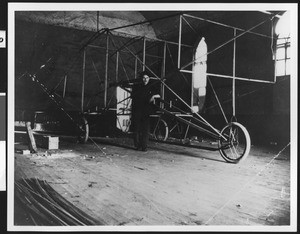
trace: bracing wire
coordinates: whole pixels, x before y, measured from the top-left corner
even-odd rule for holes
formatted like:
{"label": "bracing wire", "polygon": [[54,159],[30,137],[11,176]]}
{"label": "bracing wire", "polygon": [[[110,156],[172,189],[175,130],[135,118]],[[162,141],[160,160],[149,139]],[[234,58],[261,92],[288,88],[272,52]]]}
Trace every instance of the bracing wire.
{"label": "bracing wire", "polygon": [[[262,87],[257,89],[256,89],[246,93],[240,94],[237,96],[237,99],[240,99],[241,98],[249,95],[264,89],[267,87],[265,86]],[[216,104],[205,108],[205,110],[206,110],[212,109],[218,106],[218,104]],[[229,99],[222,101],[222,104],[224,104],[232,101],[232,99]],[[276,82],[279,83],[280,83],[290,78],[287,77],[283,79],[282,79]]]}
{"label": "bracing wire", "polygon": [[184,65],[180,68],[180,70],[184,69],[203,57],[208,55],[216,51],[233,41],[256,28],[269,21],[269,20],[273,20],[276,15],[273,16],[255,25],[249,29],[233,37],[220,45],[204,54],[201,55],[197,58],[196,58],[192,61]]}
{"label": "bracing wire", "polygon": [[225,114],[220,102],[216,92],[214,88],[210,79],[209,78],[208,76],[208,81],[213,91],[215,97],[217,101],[219,107],[221,111],[226,123],[228,124],[228,120]]}
{"label": "bracing wire", "polygon": [[[120,59],[123,70],[126,76],[127,80],[129,80],[128,74],[126,68],[125,68],[123,60],[121,56],[120,55]],[[112,37],[110,32],[108,30],[108,35],[112,42],[115,48],[117,48],[115,43]]]}
{"label": "bracing wire", "polygon": [[[80,131],[84,132],[84,130],[82,128],[74,119],[69,113],[65,111],[63,107],[57,101],[54,96],[55,95],[52,95],[44,85],[44,84],[39,81],[35,75],[30,75],[29,73],[29,77],[33,80],[32,81],[37,83],[48,96],[58,107],[72,122]],[[104,155],[107,155],[107,153],[101,149],[95,141],[89,136],[88,137],[96,146]]]}

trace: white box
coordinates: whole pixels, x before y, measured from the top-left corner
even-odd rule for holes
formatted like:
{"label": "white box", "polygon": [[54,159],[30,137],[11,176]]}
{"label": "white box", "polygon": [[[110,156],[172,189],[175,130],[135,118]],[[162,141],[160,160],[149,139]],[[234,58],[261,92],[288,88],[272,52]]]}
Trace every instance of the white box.
{"label": "white box", "polygon": [[59,149],[59,137],[55,137],[49,136],[44,138],[47,140],[47,145],[46,143],[47,149],[51,150],[49,149]]}

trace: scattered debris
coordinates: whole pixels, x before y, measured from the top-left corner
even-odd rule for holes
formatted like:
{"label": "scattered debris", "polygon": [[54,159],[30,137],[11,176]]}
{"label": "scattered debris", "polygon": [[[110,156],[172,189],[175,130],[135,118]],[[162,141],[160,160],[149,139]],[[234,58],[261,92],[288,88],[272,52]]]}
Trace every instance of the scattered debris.
{"label": "scattered debris", "polygon": [[135,166],[133,167],[136,168],[140,170],[148,170],[145,168],[143,168]]}
{"label": "scattered debris", "polygon": [[268,218],[273,212],[273,210],[271,210],[268,214],[266,219],[268,219]]}
{"label": "scattered debris", "polygon": [[69,182],[67,181],[59,181],[55,182],[52,182],[52,184],[67,184]]}
{"label": "scattered debris", "polygon": [[182,144],[186,144],[187,145],[191,144],[191,140],[187,138],[183,139],[182,139],[181,143],[182,141]]}
{"label": "scattered debris", "polygon": [[[143,218],[134,218],[130,220],[131,222],[130,223],[142,222],[141,221],[145,218],[141,217]],[[123,225],[129,224],[129,222],[121,222],[117,225],[121,226],[125,226]],[[127,213],[127,212],[128,211],[124,212]]]}
{"label": "scattered debris", "polygon": [[97,184],[97,182],[89,182],[88,187],[93,187],[93,184]]}
{"label": "scattered debris", "polygon": [[280,196],[282,199],[287,197],[286,196],[286,194],[288,198],[289,196],[289,192],[288,194],[285,190],[285,187],[283,186],[281,190],[281,192]]}
{"label": "scattered debris", "polygon": [[117,225],[122,226],[128,223],[129,222],[122,222]]}
{"label": "scattered debris", "polygon": [[45,151],[46,152],[42,155],[45,157],[51,156],[51,152]]}
{"label": "scattered debris", "polygon": [[193,212],[189,212],[189,215],[192,216],[197,216],[197,213],[193,213],[195,212],[191,213]]}
{"label": "scattered debris", "polygon": [[197,225],[203,225],[203,223],[199,220],[197,220],[193,222]]}
{"label": "scattered debris", "polygon": [[83,159],[88,160],[96,159],[95,158],[95,156],[85,155],[83,155]]}
{"label": "scattered debris", "polygon": [[193,141],[198,141],[198,137],[196,136],[192,136],[191,139]]}
{"label": "scattered debris", "polygon": [[183,225],[188,225],[188,222],[186,221],[182,221],[178,224]]}
{"label": "scattered debris", "polygon": [[30,150],[23,150],[20,152],[24,155],[26,155],[30,154]]}

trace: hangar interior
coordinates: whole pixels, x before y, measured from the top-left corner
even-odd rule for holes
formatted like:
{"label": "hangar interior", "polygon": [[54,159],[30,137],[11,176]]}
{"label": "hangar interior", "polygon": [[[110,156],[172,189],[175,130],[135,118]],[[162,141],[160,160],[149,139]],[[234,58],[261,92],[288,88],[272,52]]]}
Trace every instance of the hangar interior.
{"label": "hangar interior", "polygon": [[[279,25],[289,14],[285,12],[251,11],[19,11],[15,12],[15,153],[14,225],[104,225],[121,226],[154,225],[207,225],[286,226],[290,225],[290,48],[290,35],[278,31]],[[157,81],[163,102],[157,103],[159,110],[151,115],[150,141],[148,152],[134,150],[132,138],[130,90],[122,89],[119,84],[138,78],[140,73],[146,70],[150,71],[152,79]],[[233,122],[238,122],[235,126],[244,136],[241,156],[243,160],[228,159],[221,142],[227,128]],[[229,153],[238,150],[230,145]]]}

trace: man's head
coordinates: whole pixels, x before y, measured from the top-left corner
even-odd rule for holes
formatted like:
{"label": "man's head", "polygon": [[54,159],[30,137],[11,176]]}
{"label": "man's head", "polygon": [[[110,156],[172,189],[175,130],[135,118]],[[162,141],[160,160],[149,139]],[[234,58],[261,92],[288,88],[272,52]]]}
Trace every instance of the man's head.
{"label": "man's head", "polygon": [[147,74],[143,74],[142,80],[143,78],[143,84],[146,85],[149,83],[150,78]]}
{"label": "man's head", "polygon": [[147,71],[143,71],[141,74],[141,79],[143,80],[143,84],[146,85],[148,84],[150,79],[149,74]]}

